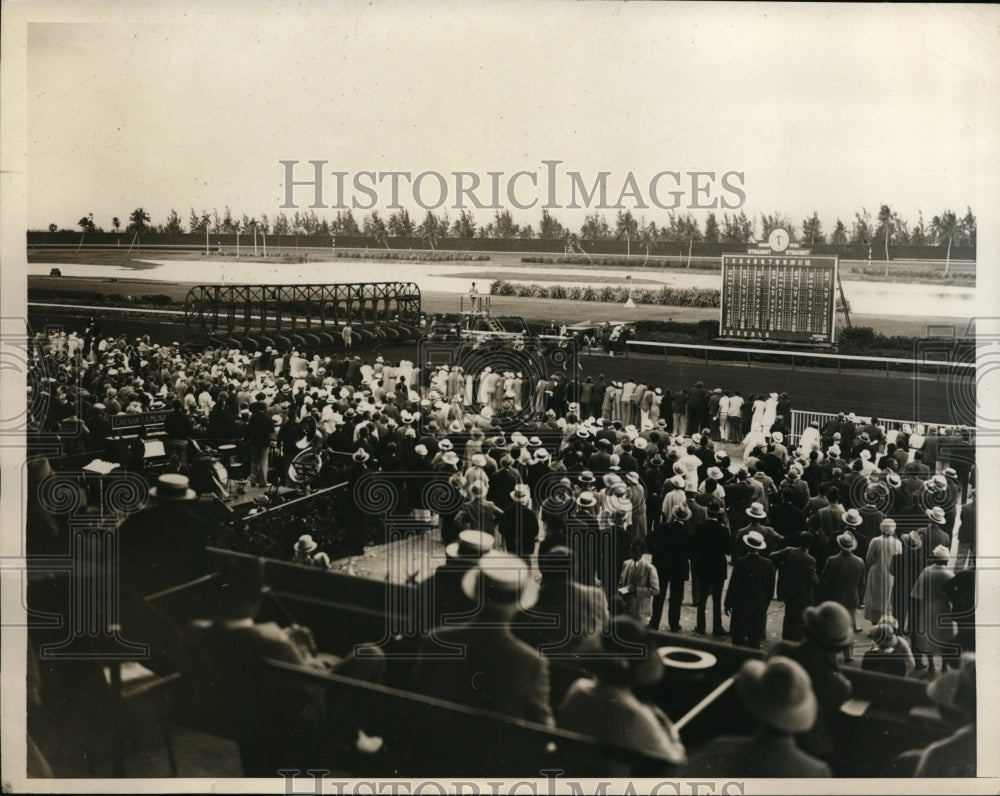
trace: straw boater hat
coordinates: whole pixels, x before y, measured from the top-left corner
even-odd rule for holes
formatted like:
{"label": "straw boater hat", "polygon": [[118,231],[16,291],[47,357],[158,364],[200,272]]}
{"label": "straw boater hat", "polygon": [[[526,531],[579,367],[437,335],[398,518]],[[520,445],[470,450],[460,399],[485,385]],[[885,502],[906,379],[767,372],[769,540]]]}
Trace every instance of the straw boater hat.
{"label": "straw boater hat", "polygon": [[683,476],[679,475],[675,475],[670,479],[669,483],[675,488],[680,489],[684,489],[686,485],[686,480]]}
{"label": "straw boater hat", "polygon": [[909,532],[911,533],[905,534],[901,537],[908,547],[915,550],[920,549],[924,545],[920,535],[914,531]]}
{"label": "straw boater hat", "polygon": [[494,545],[494,536],[480,531],[468,530],[459,533],[458,540],[446,546],[445,553],[448,558],[479,558],[492,549]]}
{"label": "straw boater hat", "polygon": [[826,601],[815,607],[811,606],[804,611],[804,629],[806,636],[810,638],[822,646],[832,649],[840,649],[850,644],[853,639],[853,627],[852,618],[845,607],[836,602]]}
{"label": "straw boater hat", "polygon": [[185,501],[194,500],[198,494],[189,486],[189,477],[178,474],[163,474],[158,477],[156,486],[150,488],[149,494],[159,501]]}
{"label": "straw boater hat", "polygon": [[531,571],[526,563],[519,556],[490,550],[482,555],[476,565],[464,575],[461,582],[462,590],[466,597],[478,605],[484,599],[487,604],[511,606],[526,610],[534,606],[538,598],[538,585],[531,576]]}
{"label": "straw boater hat", "polygon": [[370,456],[363,448],[359,448],[352,456],[352,459],[356,462],[365,462],[369,460]]}
{"label": "straw boater hat", "polygon": [[925,511],[926,516],[934,523],[938,525],[945,525],[947,520],[945,513],[940,506],[934,506],[934,507]]}
{"label": "straw boater hat", "polygon": [[525,484],[517,484],[509,494],[514,501],[523,505],[527,505],[529,503],[531,496],[529,487]]}
{"label": "straw boater hat", "polygon": [[444,451],[448,451],[453,450],[454,444],[446,438],[439,441],[438,446],[439,450]]}
{"label": "straw boater hat", "polygon": [[580,473],[577,479],[580,483],[585,484],[593,484],[596,480],[594,475],[590,470],[585,470]]}
{"label": "straw boater hat", "polygon": [[442,455],[442,460],[445,464],[452,465],[457,465],[459,462],[459,458],[457,454],[453,451],[447,451]]}
{"label": "straw boater hat", "polygon": [[748,516],[754,519],[766,519],[767,515],[762,504],[759,502],[753,502],[750,507],[745,510]]}
{"label": "straw boater hat", "polygon": [[725,508],[722,502],[716,498],[710,498],[706,507],[709,514],[715,516],[720,516],[725,514]]}
{"label": "straw boater hat", "polygon": [[766,542],[762,534],[757,531],[751,531],[742,537],[744,544],[755,550],[763,550],[767,547]]}
{"label": "straw boater hat", "polygon": [[318,545],[313,539],[311,535],[306,534],[300,537],[295,546],[295,551],[303,553],[309,553],[317,549]]}
{"label": "straw boater hat", "polygon": [[848,551],[854,551],[857,547],[857,541],[854,535],[850,531],[845,531],[844,533],[837,536],[836,541],[839,547],[843,550]]}
{"label": "straw boater hat", "polygon": [[845,524],[853,527],[860,526],[863,521],[857,509],[850,509],[843,513],[841,518]]}
{"label": "straw boater hat", "polygon": [[949,550],[943,545],[938,545],[932,550],[931,554],[937,563],[946,563],[950,556]]}
{"label": "straw boater hat", "polygon": [[577,505],[583,508],[590,508],[596,505],[596,499],[592,492],[586,491],[580,494],[576,499]]}
{"label": "straw boater hat", "polygon": [[745,661],[736,675],[736,684],[742,701],[749,713],[761,723],[785,733],[796,734],[807,731],[814,725],[817,714],[817,702],[809,676],[800,664],[785,656],[776,656],[766,662],[754,659]]}
{"label": "straw boater hat", "polygon": [[534,453],[534,459],[539,462],[549,460],[549,455],[548,451],[544,448],[538,448]]}

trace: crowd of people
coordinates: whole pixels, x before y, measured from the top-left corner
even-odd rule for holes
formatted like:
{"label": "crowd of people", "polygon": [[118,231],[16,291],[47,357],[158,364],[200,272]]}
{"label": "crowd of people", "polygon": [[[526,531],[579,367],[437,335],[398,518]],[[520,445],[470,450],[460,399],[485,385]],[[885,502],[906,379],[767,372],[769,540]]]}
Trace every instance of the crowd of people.
{"label": "crowd of people", "polygon": [[[237,443],[250,463],[249,482],[260,486],[286,478],[287,464],[306,450],[342,459],[351,501],[345,516],[329,520],[358,530],[349,554],[360,555],[375,529],[360,484],[372,474],[384,474],[397,495],[394,511],[423,519],[444,544],[447,562],[420,586],[436,625],[450,614],[475,614],[465,625],[430,635],[428,643],[451,640],[468,644],[469,658],[444,664],[427,657],[413,672],[413,690],[603,737],[631,726],[631,746],[678,766],[726,758],[711,771],[754,776],[818,776],[837,771],[835,742],[825,719],[851,696],[839,666],[860,656],[862,668],[893,674],[941,675],[932,686],[968,716],[968,656],[974,649],[976,522],[974,440],[965,432],[933,435],[921,424],[886,429],[877,419],[844,413],[791,437],[791,399],[782,391],[741,396],[738,390],[681,388],[560,373],[535,378],[501,367],[465,372],[461,365],[330,357],[304,351],[187,350],[176,344],[59,333],[40,340],[29,383],[32,431],[59,433],[66,453],[101,453],[112,436],[112,415],[164,411],[163,438],[168,464],[159,484],[161,505],[182,506],[193,498],[187,480],[191,445],[205,440]],[[740,672],[740,696],[763,729],[754,739],[688,756],[670,720],[629,690],[658,676],[657,667],[622,658],[621,644],[647,643],[649,631],[708,633],[708,600],[712,602],[711,634],[769,655]],[[603,652],[591,678],[575,684],[556,707],[549,703],[546,656],[574,655]],[[136,566],[134,582],[153,589],[149,566],[159,573],[180,556],[168,546],[138,550],[137,516],[123,525],[124,562]],[[329,567],[332,556],[304,536],[288,556],[309,566]],[[780,640],[767,624],[775,600],[784,604]],[[752,768],[761,750],[788,751],[768,768]],[[694,627],[683,625],[684,602],[696,608]],[[932,765],[925,755],[913,760],[912,774]],[[538,623],[538,605],[560,620]],[[202,534],[203,521],[193,520],[186,536]],[[433,486],[443,486],[454,499],[435,498]],[[858,641],[865,621],[870,640]],[[125,464],[143,468],[138,454]]]}

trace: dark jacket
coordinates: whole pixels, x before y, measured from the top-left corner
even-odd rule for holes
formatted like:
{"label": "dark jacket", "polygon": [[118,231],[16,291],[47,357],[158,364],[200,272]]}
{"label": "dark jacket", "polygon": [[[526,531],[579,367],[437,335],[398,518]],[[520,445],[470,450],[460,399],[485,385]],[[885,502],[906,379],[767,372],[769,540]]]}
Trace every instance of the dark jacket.
{"label": "dark jacket", "polygon": [[816,588],[819,582],[815,558],[802,548],[789,548],[772,554],[771,559],[779,569],[781,578],[780,596],[784,599],[787,611],[789,605],[800,607],[816,605]]}
{"label": "dark jacket", "polygon": [[850,552],[843,551],[827,559],[820,579],[818,595],[820,601],[834,601],[840,603],[853,615],[857,608],[866,573],[865,563],[862,559]]}
{"label": "dark jacket", "polygon": [[691,561],[693,574],[703,585],[714,582],[721,583],[725,581],[728,573],[727,555],[732,551],[732,539],[728,527],[711,518],[696,525],[691,543]]}

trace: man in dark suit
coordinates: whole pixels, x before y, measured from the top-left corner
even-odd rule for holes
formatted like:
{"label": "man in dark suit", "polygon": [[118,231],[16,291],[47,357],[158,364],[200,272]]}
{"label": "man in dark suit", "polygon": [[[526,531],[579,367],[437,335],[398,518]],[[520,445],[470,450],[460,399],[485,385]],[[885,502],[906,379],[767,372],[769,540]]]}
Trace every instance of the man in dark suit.
{"label": "man in dark suit", "polygon": [[806,520],[804,512],[792,502],[794,495],[794,490],[786,484],[780,489],[776,500],[772,503],[768,516],[771,525],[783,538],[787,539],[801,532],[806,526]]}
{"label": "man in dark suit", "polygon": [[530,646],[513,635],[510,624],[519,611],[531,609],[537,601],[538,589],[526,564],[518,556],[490,551],[482,556],[478,564],[463,577],[462,586],[464,594],[478,606],[478,612],[468,621],[458,626],[437,628],[421,649],[425,650],[434,641],[460,647],[461,654],[447,658],[419,658],[412,673],[411,685],[415,691],[437,698],[498,712],[517,718],[554,726],[555,722],[549,702],[549,668],[547,660]]}
{"label": "man in dark suit", "polygon": [[946,512],[939,506],[934,506],[933,508],[924,510],[929,522],[915,532],[921,537],[925,554],[925,564],[932,564],[931,550],[940,545],[950,549],[951,545],[951,540],[945,529],[947,522]]}
{"label": "man in dark suit", "polygon": [[781,639],[799,642],[803,637],[803,614],[806,608],[816,604],[816,587],[819,581],[815,558],[808,552],[813,542],[813,535],[806,530],[798,535],[797,546],[771,553],[770,557],[777,567],[779,575],[779,598],[783,599],[785,608]]}
{"label": "man in dark suit", "polygon": [[514,462],[510,455],[503,455],[500,460],[500,466],[497,471],[489,476],[489,488],[485,499],[496,504],[503,512],[513,507],[514,501],[512,494],[515,486],[521,483],[521,477],[514,467]]}
{"label": "man in dark suit", "polygon": [[[827,559],[819,582],[818,595],[819,600],[825,602],[830,601],[838,603],[844,607],[852,619],[854,631],[857,632],[856,614],[865,579],[866,569],[864,561],[853,553],[857,546],[857,540],[848,529],[835,538],[841,552]],[[852,660],[851,645],[844,648],[845,661]]]}
{"label": "man in dark suit", "polygon": [[775,583],[775,569],[771,561],[761,556],[761,552],[767,548],[764,538],[758,531],[751,531],[742,538],[742,543],[748,554],[734,560],[733,569],[725,599],[725,613],[733,618],[730,627],[733,643],[759,650],[766,636],[766,625],[767,609],[773,596]]}
{"label": "man in dark suit", "polygon": [[729,527],[734,530],[743,527],[745,511],[753,504],[755,492],[751,484],[748,470],[742,467],[738,472],[734,483],[726,486],[726,501],[729,518]]}
{"label": "man in dark suit", "polygon": [[661,589],[653,601],[653,610],[650,627],[658,629],[662,618],[663,606],[669,588],[668,624],[672,632],[681,632],[680,615],[685,583],[689,576],[689,562],[691,539],[691,531],[688,524],[692,517],[691,509],[686,505],[680,505],[674,509],[671,517],[663,517],[668,520],[647,537],[652,557],[652,562],[657,571]]}
{"label": "man in dark suit", "polygon": [[608,472],[611,464],[612,442],[606,438],[598,438],[597,443],[597,450],[590,455],[587,466],[596,476],[600,477]]}
{"label": "man in dark suit", "polygon": [[507,551],[514,553],[530,564],[539,532],[539,524],[535,513],[530,506],[531,501],[530,488],[525,484],[516,484],[510,495],[513,505],[505,511],[500,520],[500,529]]}
{"label": "man in dark suit", "polygon": [[699,591],[697,605],[696,632],[702,634],[706,632],[706,614],[707,601],[710,595],[713,602],[713,636],[726,636],[722,621],[722,591],[728,572],[727,555],[732,551],[732,539],[728,528],[721,521],[725,512],[721,502],[712,498],[707,505],[708,518],[695,526],[691,547],[692,577],[698,581]]}
{"label": "man in dark suit", "polygon": [[755,502],[746,510],[746,514],[750,519],[750,523],[739,530],[735,535],[734,559],[747,554],[748,548],[741,544],[741,540],[748,534],[752,532],[758,532],[764,539],[768,548],[772,550],[781,545],[783,539],[771,526],[763,524],[767,519],[767,515],[762,504]]}
{"label": "man in dark suit", "polygon": [[[826,495],[829,505],[816,511],[810,518],[810,529],[818,536],[815,550],[826,548],[842,530],[845,509],[841,502],[840,489],[831,486]],[[817,563],[821,572],[826,558],[826,552],[817,556]]]}

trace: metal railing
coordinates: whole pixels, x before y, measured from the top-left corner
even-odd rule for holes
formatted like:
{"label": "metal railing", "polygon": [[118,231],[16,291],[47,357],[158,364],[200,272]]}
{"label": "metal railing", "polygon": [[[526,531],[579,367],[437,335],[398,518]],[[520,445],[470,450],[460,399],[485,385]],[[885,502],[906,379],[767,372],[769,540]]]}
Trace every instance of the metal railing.
{"label": "metal railing", "polygon": [[708,352],[717,352],[728,355],[745,354],[747,367],[751,367],[754,361],[753,356],[760,358],[776,358],[789,360],[792,370],[796,370],[796,357],[801,364],[808,360],[818,360],[836,362],[838,373],[842,371],[842,362],[861,363],[869,364],[873,370],[885,368],[887,378],[893,366],[898,369],[900,365],[929,368],[933,366],[937,378],[940,378],[942,366],[948,375],[958,375],[953,371],[970,371],[969,375],[974,375],[976,362],[958,362],[946,359],[919,359],[878,357],[807,351],[790,351],[732,346],[628,340],[626,345],[634,349],[641,348],[658,348],[663,350],[664,359],[668,359],[671,349],[690,357],[693,351],[701,351],[706,364],[710,361]]}
{"label": "metal railing", "polygon": [[[908,425],[915,429],[918,424],[924,426],[927,432],[933,431],[939,436],[945,431],[953,429],[972,431],[971,427],[945,423],[935,423],[918,420],[906,420],[878,417],[878,425],[886,431],[900,431],[904,425]],[[818,422],[821,429],[828,420],[838,417],[838,413],[792,410],[790,437],[796,443],[803,432],[811,422]],[[856,423],[867,424],[871,422],[871,416],[863,416],[855,415]]]}

